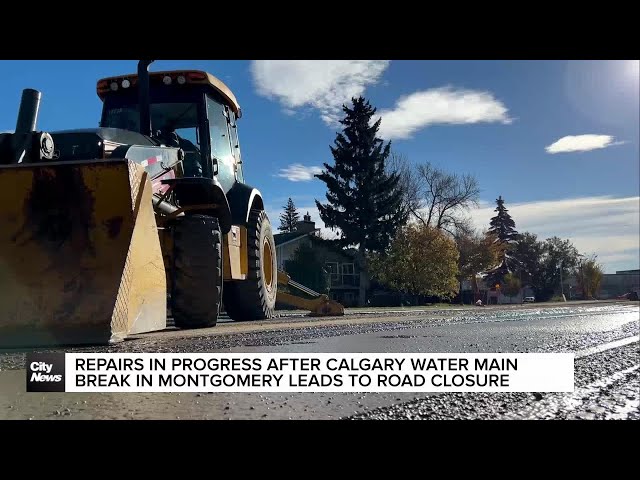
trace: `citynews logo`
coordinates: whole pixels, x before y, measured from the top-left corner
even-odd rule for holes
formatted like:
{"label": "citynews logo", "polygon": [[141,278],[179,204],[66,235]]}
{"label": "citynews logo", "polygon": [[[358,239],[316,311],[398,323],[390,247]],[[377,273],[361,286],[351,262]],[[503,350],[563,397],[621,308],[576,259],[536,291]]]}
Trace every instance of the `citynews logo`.
{"label": "citynews logo", "polygon": [[31,353],[26,356],[26,381],[27,392],[65,392],[65,353],[59,353],[41,354]]}

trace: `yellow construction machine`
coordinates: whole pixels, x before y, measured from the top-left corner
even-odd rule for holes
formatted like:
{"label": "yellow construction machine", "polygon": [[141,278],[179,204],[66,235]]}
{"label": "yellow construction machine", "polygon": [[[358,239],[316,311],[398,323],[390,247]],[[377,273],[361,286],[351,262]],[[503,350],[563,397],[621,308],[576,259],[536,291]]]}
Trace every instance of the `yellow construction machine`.
{"label": "yellow construction machine", "polygon": [[287,273],[283,271],[278,271],[278,283],[280,286],[289,287],[299,290],[312,297],[311,299],[297,296],[279,289],[277,297],[277,301],[303,310],[308,310],[310,316],[340,316],[344,315],[344,307],[324,294],[320,294],[305,286],[297,282],[293,281]]}
{"label": "yellow construction machine", "polygon": [[50,132],[36,130],[41,97],[40,91],[24,89],[14,133],[0,134],[0,347],[47,346],[78,344],[103,344],[120,341],[132,334],[165,329],[168,313],[179,328],[214,327],[222,308],[235,321],[273,318],[276,299],[315,311],[319,304],[278,297],[278,271],[273,233],[260,191],[245,183],[237,123],[243,113],[232,91],[208,72],[190,70],[149,72],[151,61],[141,60],[136,73],[98,80],[96,92],[103,105],[99,128]]}

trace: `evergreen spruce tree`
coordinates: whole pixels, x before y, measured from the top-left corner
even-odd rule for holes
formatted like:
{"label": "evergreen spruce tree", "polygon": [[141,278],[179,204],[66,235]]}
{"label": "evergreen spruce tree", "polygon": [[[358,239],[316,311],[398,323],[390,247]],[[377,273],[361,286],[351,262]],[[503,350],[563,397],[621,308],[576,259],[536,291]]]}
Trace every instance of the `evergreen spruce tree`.
{"label": "evergreen spruce tree", "polygon": [[494,211],[498,214],[492,218],[491,217],[488,233],[494,235],[500,243],[507,244],[518,239],[519,235],[515,228],[515,223],[508,212],[504,205],[504,201],[500,195],[496,201],[497,206]]}
{"label": "evergreen spruce tree", "polygon": [[284,207],[283,205],[284,211],[280,216],[280,225],[279,230],[280,232],[287,233],[296,231],[297,225],[299,221],[299,215],[293,201],[289,198],[287,203]]}
{"label": "evergreen spruce tree", "polygon": [[324,164],[325,171],[315,175],[327,185],[326,199],[329,203],[323,204],[316,200],[320,217],[328,228],[338,228],[341,232],[341,237],[337,242],[343,246],[357,246],[362,258],[369,252],[381,252],[387,249],[398,228],[406,222],[409,213],[403,210],[403,194],[399,184],[400,178],[397,173],[388,174],[385,164],[390,154],[390,142],[385,145],[382,139],[377,137],[381,119],[372,124],[371,120],[376,111],[364,97],[353,98],[351,107],[343,106],[345,117],[339,122],[345,127],[337,135],[331,150],[334,160],[334,165]]}

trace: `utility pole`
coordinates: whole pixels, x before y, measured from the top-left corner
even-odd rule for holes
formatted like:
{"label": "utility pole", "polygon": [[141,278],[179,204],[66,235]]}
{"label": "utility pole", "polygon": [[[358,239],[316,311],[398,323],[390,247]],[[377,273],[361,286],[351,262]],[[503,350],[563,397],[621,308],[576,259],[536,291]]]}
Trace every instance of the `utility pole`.
{"label": "utility pole", "polygon": [[561,295],[563,298],[564,299],[563,283],[562,272],[562,260],[560,260],[560,277],[561,291]]}

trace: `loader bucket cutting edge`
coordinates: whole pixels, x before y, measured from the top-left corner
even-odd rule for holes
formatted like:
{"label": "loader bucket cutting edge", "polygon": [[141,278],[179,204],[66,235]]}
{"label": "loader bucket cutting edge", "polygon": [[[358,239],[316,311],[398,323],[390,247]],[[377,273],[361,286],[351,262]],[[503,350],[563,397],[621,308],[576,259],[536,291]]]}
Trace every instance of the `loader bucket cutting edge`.
{"label": "loader bucket cutting edge", "polygon": [[7,348],[88,344],[105,344],[122,340],[131,334],[164,329],[166,325],[166,276],[152,204],[151,184],[143,167],[126,160],[92,161],[29,164],[0,166],[0,348]]}

